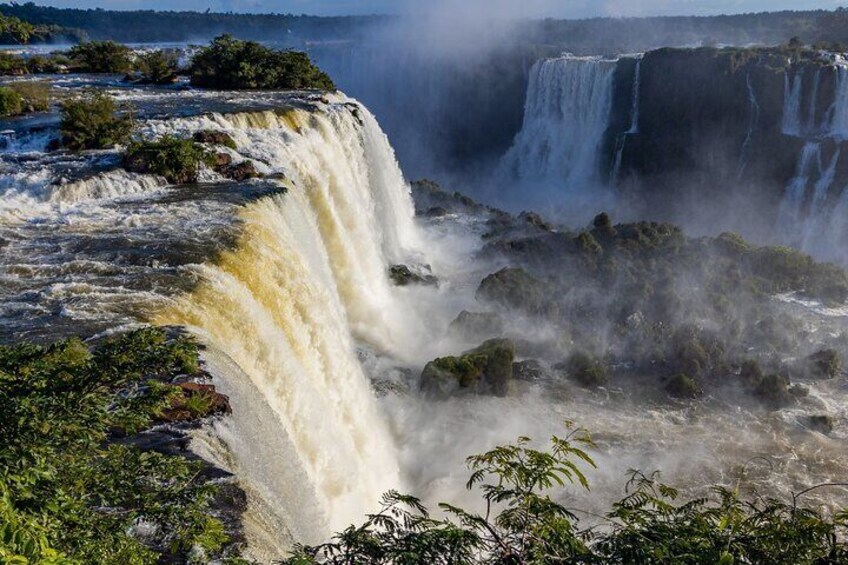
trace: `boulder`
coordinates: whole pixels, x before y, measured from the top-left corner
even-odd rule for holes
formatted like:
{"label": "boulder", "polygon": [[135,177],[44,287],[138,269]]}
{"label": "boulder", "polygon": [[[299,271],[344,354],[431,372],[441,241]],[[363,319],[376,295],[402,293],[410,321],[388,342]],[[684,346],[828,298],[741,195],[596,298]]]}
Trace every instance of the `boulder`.
{"label": "boulder", "polygon": [[779,375],[771,374],[764,377],[754,391],[754,396],[764,404],[772,409],[779,409],[787,406],[793,403],[795,397],[790,391],[788,378]]}
{"label": "boulder", "polygon": [[214,130],[201,130],[194,133],[193,138],[195,142],[206,144],[223,146],[235,150],[237,146],[233,138],[226,132]]}
{"label": "boulder", "polygon": [[511,341],[504,339],[494,339],[485,342],[477,348],[465,352],[458,356],[439,358],[427,364],[421,375],[421,387],[425,391],[442,395],[450,393],[458,389],[465,389],[482,394],[492,394],[498,396],[505,396],[509,388],[509,384],[513,377],[514,346]]}
{"label": "boulder", "polygon": [[235,181],[240,182],[251,179],[261,177],[261,175],[256,169],[252,161],[245,161],[231,165],[225,168],[223,175]]}
{"label": "boulder", "polygon": [[407,286],[415,284],[423,285],[438,286],[438,278],[429,273],[429,266],[419,267],[413,269],[406,265],[395,265],[389,268],[389,276],[396,286]]}
{"label": "boulder", "polygon": [[471,312],[463,310],[449,326],[449,332],[455,335],[459,335],[472,339],[490,338],[502,335],[503,331],[503,322],[498,314],[494,313],[485,313]]}
{"label": "boulder", "polygon": [[488,276],[481,283],[476,294],[476,298],[510,308],[523,311],[529,314],[551,313],[554,309],[552,289],[545,283],[530,275],[522,269],[506,268],[498,272]]}
{"label": "boulder", "polygon": [[825,415],[814,415],[806,418],[806,424],[809,429],[824,434],[828,434],[832,432],[834,428],[834,422],[832,417]]}
{"label": "boulder", "polygon": [[666,392],[672,397],[678,399],[694,399],[701,396],[703,392],[699,384],[692,378],[684,374],[678,374],[670,379],[665,388]]}
{"label": "boulder", "polygon": [[842,371],[842,361],[838,352],[832,349],[824,349],[813,354],[806,359],[806,368],[810,376],[817,379],[832,379],[839,375]]}
{"label": "boulder", "polygon": [[581,351],[575,351],[565,362],[554,365],[554,369],[586,388],[595,388],[607,384],[607,374],[603,365],[591,356]]}
{"label": "boulder", "polygon": [[543,231],[552,231],[552,226],[543,220],[543,218],[538,214],[534,212],[529,212],[525,211],[519,215],[519,219],[530,225],[535,227]]}
{"label": "boulder", "polygon": [[226,172],[227,168],[231,166],[233,161],[232,156],[227,153],[214,153],[211,158],[211,165],[214,170],[222,175]]}

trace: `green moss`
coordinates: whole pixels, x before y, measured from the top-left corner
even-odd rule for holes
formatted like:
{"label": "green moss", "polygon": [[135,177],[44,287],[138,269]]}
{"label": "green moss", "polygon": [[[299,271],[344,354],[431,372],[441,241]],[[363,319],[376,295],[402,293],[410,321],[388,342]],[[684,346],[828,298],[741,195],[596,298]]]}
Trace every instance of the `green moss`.
{"label": "green moss", "polygon": [[501,339],[493,339],[485,342],[477,348],[465,352],[458,356],[439,358],[429,363],[423,371],[421,379],[423,388],[432,391],[448,392],[453,383],[461,389],[477,389],[481,392],[490,392],[501,396],[507,394],[509,383],[512,379],[512,370],[515,353],[512,341]]}
{"label": "green moss", "polygon": [[576,351],[571,354],[565,363],[557,366],[558,369],[564,370],[567,376],[578,383],[582,386],[588,388],[593,388],[605,385],[608,379],[606,371],[602,363],[598,361],[588,354],[581,351]]}

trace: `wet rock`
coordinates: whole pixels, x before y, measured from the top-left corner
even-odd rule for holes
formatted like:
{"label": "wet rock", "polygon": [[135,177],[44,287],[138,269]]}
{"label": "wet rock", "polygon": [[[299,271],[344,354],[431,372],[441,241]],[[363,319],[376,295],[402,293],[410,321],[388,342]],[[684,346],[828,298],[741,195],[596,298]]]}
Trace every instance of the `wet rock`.
{"label": "wet rock", "polygon": [[567,360],[554,366],[554,370],[557,371],[586,388],[596,388],[605,385],[608,379],[606,371],[603,364],[585,352],[579,351],[572,353]]}
{"label": "wet rock", "polygon": [[195,142],[206,144],[223,146],[235,150],[237,146],[233,138],[227,132],[212,130],[201,130],[194,133],[193,138]]}
{"label": "wet rock", "polygon": [[475,339],[489,338],[498,336],[503,333],[503,322],[499,315],[495,313],[483,313],[471,312],[463,310],[449,326],[449,331],[453,334]]}
{"label": "wet rock", "polygon": [[458,356],[440,358],[428,363],[421,375],[421,386],[425,391],[442,395],[448,394],[459,389],[465,389],[481,394],[491,394],[504,397],[508,392],[509,384],[513,377],[514,346],[511,341],[504,339],[492,339],[473,349],[465,352]]}
{"label": "wet rock", "polygon": [[551,313],[554,308],[551,289],[547,284],[530,275],[522,269],[506,268],[498,272],[488,276],[481,283],[476,294],[476,299],[486,301],[532,314]]}
{"label": "wet rock", "polygon": [[817,352],[806,359],[806,367],[810,376],[817,379],[830,379],[834,378],[840,374],[843,367],[841,358],[838,352],[832,349],[826,349]]}
{"label": "wet rock", "polygon": [[262,176],[256,169],[252,161],[244,161],[229,166],[224,169],[223,175],[235,181],[240,182],[255,178],[259,178]]}
{"label": "wet rock", "polygon": [[227,153],[214,153],[211,158],[211,165],[214,170],[219,173],[223,175],[229,166],[231,166],[233,161],[232,156]]}
{"label": "wet rock", "polygon": [[666,392],[672,397],[678,399],[694,399],[702,396],[703,391],[697,381],[684,374],[678,374],[670,379],[665,388]]}
{"label": "wet rock", "polygon": [[832,432],[834,428],[834,422],[832,417],[825,415],[814,415],[808,417],[806,420],[806,424],[809,429],[824,434],[828,434]]}
{"label": "wet rock", "polygon": [[432,207],[427,210],[424,214],[425,217],[434,218],[447,216],[448,212],[446,209],[440,206],[435,206],[437,207]]}
{"label": "wet rock", "polygon": [[780,375],[771,374],[764,377],[754,391],[754,396],[769,408],[776,410],[792,404],[795,397],[790,393],[789,382],[787,378]]}
{"label": "wet rock", "polygon": [[438,278],[433,275],[428,273],[430,267],[426,266],[414,269],[404,265],[395,265],[389,268],[389,274],[390,278],[396,286],[407,286],[415,284],[434,286],[438,286]]}
{"label": "wet rock", "polygon": [[544,368],[540,362],[536,360],[531,359],[513,363],[513,378],[517,380],[528,381],[539,381],[545,376],[545,372]]}
{"label": "wet rock", "polygon": [[232,412],[228,397],[217,392],[213,385],[186,382],[178,385],[182,394],[166,409],[159,415],[159,421],[168,423],[187,422],[209,417],[218,414],[228,414]]}

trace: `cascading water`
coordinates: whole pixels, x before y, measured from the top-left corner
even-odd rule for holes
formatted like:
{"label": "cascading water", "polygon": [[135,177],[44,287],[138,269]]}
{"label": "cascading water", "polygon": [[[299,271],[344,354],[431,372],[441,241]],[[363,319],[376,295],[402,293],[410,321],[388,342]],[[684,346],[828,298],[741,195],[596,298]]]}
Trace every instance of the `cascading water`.
{"label": "cascading water", "polygon": [[641,58],[636,61],[633,84],[632,93],[631,121],[629,129],[620,136],[616,144],[615,158],[610,179],[613,185],[617,184],[619,178],[623,155],[628,136],[638,134],[639,132],[639,125],[641,78],[642,59]]}
{"label": "cascading water", "polygon": [[535,195],[548,204],[561,207],[572,204],[573,200],[603,189],[606,180],[601,172],[601,151],[612,108],[612,89],[616,61],[594,58],[565,56],[560,58],[538,61],[531,71],[523,126],[516,138],[513,146],[503,157],[499,166],[499,175],[505,183],[516,180],[534,187]]}
{"label": "cascading water", "polygon": [[784,105],[782,123],[782,131],[785,135],[796,136],[801,136],[801,98],[803,83],[803,78],[801,73],[797,73],[790,79],[788,71],[784,75]]}
{"label": "cascading water", "polygon": [[[399,487],[400,478],[391,437],[377,409],[370,387],[355,354],[354,337],[386,351],[398,353],[406,332],[391,314],[402,307],[393,298],[385,268],[414,244],[413,209],[407,189],[387,142],[369,113],[355,105],[337,103],[320,112],[289,110],[167,121],[149,126],[152,131],[189,130],[212,127],[229,132],[236,141],[240,157],[257,160],[266,171],[285,174],[288,193],[248,205],[241,218],[246,228],[235,251],[225,253],[215,265],[198,268],[201,286],[158,315],[156,322],[186,325],[232,359],[257,388],[280,424],[275,430],[296,455],[296,460],[279,461],[279,465],[294,467],[308,479],[296,498],[283,501],[287,513],[294,516],[297,539],[314,541],[359,519],[386,490]],[[317,517],[310,508],[317,506],[321,511]],[[311,498],[314,504],[304,504],[303,497]]]}

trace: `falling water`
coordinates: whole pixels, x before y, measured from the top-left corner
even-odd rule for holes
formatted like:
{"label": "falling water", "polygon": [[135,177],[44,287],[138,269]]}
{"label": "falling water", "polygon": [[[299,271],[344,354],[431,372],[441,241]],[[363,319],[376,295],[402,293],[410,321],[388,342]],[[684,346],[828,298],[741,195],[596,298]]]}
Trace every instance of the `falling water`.
{"label": "falling water", "polygon": [[591,191],[604,185],[600,169],[602,145],[611,114],[613,77],[617,61],[566,56],[537,62],[532,69],[525,111],[524,123],[512,147],[500,162],[500,174],[506,179],[516,179],[537,186],[551,201],[565,195],[578,196],[580,192]]}
{"label": "falling water", "polygon": [[[303,474],[308,480],[283,501],[286,513],[293,514],[298,539],[314,542],[360,518],[387,489],[399,487],[400,478],[392,441],[355,353],[355,338],[387,351],[398,351],[405,335],[401,322],[412,325],[394,299],[385,267],[414,244],[413,209],[407,188],[385,138],[370,115],[359,106],[334,104],[317,113],[293,109],[167,121],[149,126],[153,132],[214,127],[228,132],[236,141],[240,158],[253,160],[267,172],[283,173],[289,192],[250,204],[241,215],[245,230],[235,251],[224,253],[217,262],[196,269],[202,284],[157,316],[155,322],[186,325],[228,356],[259,390],[278,423],[267,424],[262,433],[275,433],[297,455],[267,454],[285,472]],[[264,441],[257,430],[246,430],[237,441],[253,443],[260,452]]]}
{"label": "falling water", "polygon": [[782,132],[787,135],[796,136],[801,136],[801,98],[803,82],[803,78],[801,73],[796,73],[794,77],[790,80],[788,70],[784,75],[784,104],[782,124]]}
{"label": "falling water", "polygon": [[738,176],[742,176],[747,166],[750,148],[753,138],[754,133],[759,123],[761,109],[757,99],[755,90],[751,81],[750,72],[746,77],[746,86],[750,108],[750,115],[748,131],[744,140],[740,157]]}

